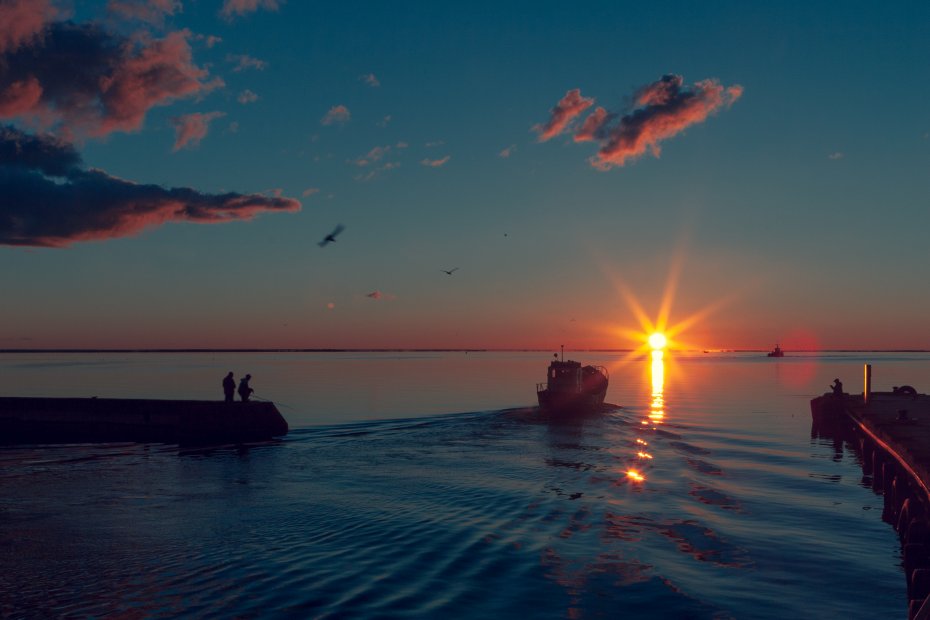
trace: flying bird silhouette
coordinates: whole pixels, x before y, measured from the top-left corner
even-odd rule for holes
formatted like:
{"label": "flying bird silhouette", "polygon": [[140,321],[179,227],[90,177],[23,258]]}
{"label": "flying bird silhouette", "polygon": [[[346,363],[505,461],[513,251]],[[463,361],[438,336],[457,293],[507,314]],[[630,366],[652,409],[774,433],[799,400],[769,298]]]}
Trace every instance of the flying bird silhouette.
{"label": "flying bird silhouette", "polygon": [[459,269],[460,268],[456,267],[449,270],[440,270],[443,272],[447,274],[447,275],[451,275],[451,274]]}
{"label": "flying bird silhouette", "polygon": [[330,243],[336,241],[336,236],[338,236],[345,228],[341,223],[335,227],[333,231],[324,237],[324,239],[317,244],[321,247],[324,247]]}

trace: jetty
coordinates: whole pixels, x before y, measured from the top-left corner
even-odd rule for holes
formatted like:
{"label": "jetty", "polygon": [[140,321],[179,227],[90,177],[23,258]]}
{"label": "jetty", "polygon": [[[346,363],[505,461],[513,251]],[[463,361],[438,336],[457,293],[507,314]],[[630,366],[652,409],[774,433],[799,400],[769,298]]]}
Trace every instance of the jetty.
{"label": "jetty", "polygon": [[201,445],[236,442],[262,441],[286,435],[289,429],[286,421],[272,402],[240,402],[140,399],[0,397],[0,444],[109,442],[116,441],[175,443],[189,445]]}
{"label": "jetty", "polygon": [[838,452],[850,447],[861,461],[864,475],[871,480],[872,490],[884,496],[882,519],[892,525],[899,534],[909,602],[908,619],[930,620],[930,395],[919,393],[908,385],[889,392],[871,392],[871,366],[867,364],[864,370],[864,388],[862,394],[828,393],[811,400],[812,436],[833,439]]}

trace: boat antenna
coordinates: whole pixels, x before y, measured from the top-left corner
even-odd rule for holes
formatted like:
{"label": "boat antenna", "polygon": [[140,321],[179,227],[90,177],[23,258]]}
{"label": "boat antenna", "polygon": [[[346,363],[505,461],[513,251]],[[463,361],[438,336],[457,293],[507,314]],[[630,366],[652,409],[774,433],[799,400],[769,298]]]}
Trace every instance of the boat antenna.
{"label": "boat antenna", "polygon": [[561,361],[564,362],[564,344],[559,346],[561,346]]}

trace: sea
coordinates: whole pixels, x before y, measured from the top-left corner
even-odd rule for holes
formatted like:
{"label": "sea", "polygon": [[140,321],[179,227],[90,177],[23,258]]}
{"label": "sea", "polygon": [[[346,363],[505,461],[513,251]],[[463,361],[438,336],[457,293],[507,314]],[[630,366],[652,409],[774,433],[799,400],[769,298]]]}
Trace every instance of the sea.
{"label": "sea", "polygon": [[535,618],[711,619],[906,618],[908,601],[899,538],[882,516],[883,497],[873,489],[852,446],[812,433],[809,402],[839,377],[851,394],[862,390],[864,366],[870,363],[875,391],[907,384],[927,392],[930,353],[790,353],[776,360],[760,352],[664,353],[565,351],[565,357],[609,369],[609,408],[600,414],[567,419],[544,416],[533,406],[553,351],[294,352],[44,352],[0,354],[0,395],[196,399],[221,400],[224,374],[251,375],[256,398],[274,401],[291,427],[281,440],[242,445],[188,446],[131,443],[0,446],[0,616],[7,618]]}

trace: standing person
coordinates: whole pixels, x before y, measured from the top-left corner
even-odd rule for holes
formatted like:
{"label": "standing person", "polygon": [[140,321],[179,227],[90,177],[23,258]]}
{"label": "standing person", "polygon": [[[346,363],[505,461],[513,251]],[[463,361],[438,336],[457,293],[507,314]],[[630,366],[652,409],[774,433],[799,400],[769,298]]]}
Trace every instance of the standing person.
{"label": "standing person", "polygon": [[833,396],[843,396],[843,386],[841,381],[836,377],[833,384],[831,384],[832,392]]}
{"label": "standing person", "polygon": [[223,390],[225,398],[225,402],[230,403],[234,401],[235,383],[233,373],[231,370],[224,378],[222,382]]}
{"label": "standing person", "polygon": [[249,381],[251,378],[251,374],[246,374],[244,378],[241,379],[238,388],[238,392],[243,402],[248,402],[250,396],[254,391],[249,385]]}

